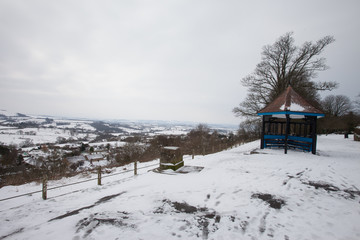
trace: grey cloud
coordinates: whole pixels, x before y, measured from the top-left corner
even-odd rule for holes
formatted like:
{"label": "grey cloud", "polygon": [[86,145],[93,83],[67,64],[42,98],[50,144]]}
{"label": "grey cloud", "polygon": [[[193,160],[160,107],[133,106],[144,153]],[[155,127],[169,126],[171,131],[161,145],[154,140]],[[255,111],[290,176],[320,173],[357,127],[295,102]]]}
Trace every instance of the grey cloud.
{"label": "grey cloud", "polygon": [[[261,47],[273,43],[279,36],[289,31],[294,31],[297,44],[301,44],[305,41],[314,41],[326,35],[334,35],[336,42],[325,51],[330,70],[319,74],[318,80],[339,81],[340,87],[336,93],[356,96],[359,87],[357,70],[360,38],[358,31],[360,21],[358,13],[359,1],[303,1],[299,2],[279,1],[188,1],[19,1],[2,0],[0,4],[0,88],[2,107],[11,110],[46,114],[52,112],[93,117],[94,112],[84,105],[102,109],[101,115],[113,118],[175,119],[205,122],[239,122],[232,114],[231,109],[244,99],[247,90],[240,85],[240,79],[253,71],[260,58]],[[26,97],[29,101],[15,100],[9,101],[9,95],[19,99]],[[36,108],[42,101],[46,102],[42,108]],[[167,115],[163,109],[172,109]]]}

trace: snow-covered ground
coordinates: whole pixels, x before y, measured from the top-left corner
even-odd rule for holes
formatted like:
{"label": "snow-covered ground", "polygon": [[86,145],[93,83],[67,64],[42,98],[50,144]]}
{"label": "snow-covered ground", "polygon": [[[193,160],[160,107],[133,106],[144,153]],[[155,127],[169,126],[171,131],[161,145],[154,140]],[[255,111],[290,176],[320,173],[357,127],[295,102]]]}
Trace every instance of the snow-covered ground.
{"label": "snow-covered ground", "polygon": [[[290,151],[285,155],[282,150],[258,150],[259,142],[257,141],[223,152],[205,156],[196,156],[193,161],[190,156],[184,156],[185,166],[203,166],[203,171],[184,174],[161,174],[141,169],[137,177],[132,176],[132,172],[104,178],[100,187],[93,181],[48,191],[48,200],[42,200],[39,193],[10,200],[0,201],[0,239],[165,239],[350,239],[360,239],[360,191],[360,143],[334,135],[318,137],[318,155],[300,152]],[[8,186],[0,189],[0,199],[42,189],[40,184],[32,183],[20,186]],[[78,181],[94,176],[81,176],[49,182],[49,188]]]}
{"label": "snow-covered ground", "polygon": [[49,128],[32,128],[16,129],[11,128],[7,129],[1,129],[0,136],[0,142],[4,143],[8,145],[14,144],[20,146],[24,143],[29,142],[29,141],[34,144],[49,143],[53,143],[57,142],[59,138],[70,139],[70,138],[75,139],[83,138],[86,136],[94,138],[93,134],[89,135],[90,134],[81,133],[71,134],[71,131],[63,129]]}
{"label": "snow-covered ground", "polygon": [[55,123],[54,126],[61,129],[61,128],[72,129],[80,129],[88,131],[95,131],[95,128],[90,125],[93,122],[91,121],[72,120],[63,120],[55,119]]}

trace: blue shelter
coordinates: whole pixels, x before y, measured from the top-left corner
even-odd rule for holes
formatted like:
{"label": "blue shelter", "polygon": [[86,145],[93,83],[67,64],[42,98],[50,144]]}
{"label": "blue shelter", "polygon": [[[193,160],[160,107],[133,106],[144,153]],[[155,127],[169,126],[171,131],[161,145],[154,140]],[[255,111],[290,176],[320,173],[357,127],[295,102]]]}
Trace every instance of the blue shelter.
{"label": "blue shelter", "polygon": [[316,133],[317,129],[317,118],[324,117],[325,114],[310,104],[289,86],[289,87],[272,102],[264,108],[258,112],[258,115],[263,117],[261,139],[261,149],[268,148],[284,148],[284,152],[286,155],[288,149],[296,149],[311,152],[316,155],[316,147],[317,137]]}

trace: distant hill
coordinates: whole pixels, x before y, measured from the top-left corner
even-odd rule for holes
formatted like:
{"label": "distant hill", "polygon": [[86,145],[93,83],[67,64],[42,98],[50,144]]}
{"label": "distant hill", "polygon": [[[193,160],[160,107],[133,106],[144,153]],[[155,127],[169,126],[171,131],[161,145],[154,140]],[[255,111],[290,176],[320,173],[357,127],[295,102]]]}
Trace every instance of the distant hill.
{"label": "distant hill", "polygon": [[20,113],[15,113],[9,112],[5,110],[0,110],[0,118],[4,118],[19,117],[28,117],[27,115]]}
{"label": "distant hill", "polygon": [[[34,144],[56,143],[61,140],[62,143],[68,141],[84,141],[85,137],[87,141],[91,141],[95,139],[99,141],[105,138],[115,138],[120,139],[133,136],[137,136],[152,137],[158,135],[184,135],[188,133],[197,126],[197,123],[174,121],[150,120],[138,120],[134,121],[128,120],[114,120],[100,119],[94,120],[81,118],[81,119],[61,117],[55,117],[47,115],[30,115],[19,113],[15,113],[4,110],[0,110],[0,143],[7,145],[13,144],[20,146],[30,142]],[[224,135],[236,131],[236,126],[232,125],[208,124],[210,129]]]}

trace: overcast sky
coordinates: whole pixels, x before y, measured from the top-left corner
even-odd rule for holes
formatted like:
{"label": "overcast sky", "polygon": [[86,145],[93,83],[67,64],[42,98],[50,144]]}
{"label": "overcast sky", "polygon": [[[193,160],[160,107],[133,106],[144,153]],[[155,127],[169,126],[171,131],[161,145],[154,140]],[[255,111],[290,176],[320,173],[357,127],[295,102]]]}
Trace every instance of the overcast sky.
{"label": "overcast sky", "polygon": [[306,41],[314,41],[331,34],[337,40],[325,49],[324,56],[330,69],[318,74],[318,81],[337,81],[340,85],[337,90],[323,94],[344,94],[353,99],[360,93],[360,0],[316,0],[282,1],[178,0],[148,1],[66,0],[0,0],[0,109],[21,113],[94,118],[191,121],[205,123],[239,123],[240,119],[233,116],[232,110],[245,98],[247,91],[241,84],[241,79],[252,72],[260,60],[262,47],[275,42],[281,35],[293,30],[296,45],[300,45]]}

